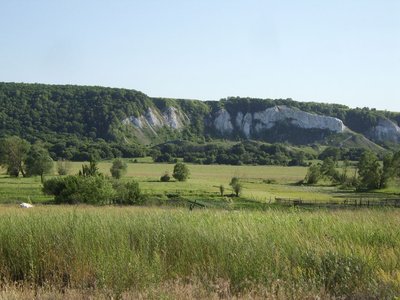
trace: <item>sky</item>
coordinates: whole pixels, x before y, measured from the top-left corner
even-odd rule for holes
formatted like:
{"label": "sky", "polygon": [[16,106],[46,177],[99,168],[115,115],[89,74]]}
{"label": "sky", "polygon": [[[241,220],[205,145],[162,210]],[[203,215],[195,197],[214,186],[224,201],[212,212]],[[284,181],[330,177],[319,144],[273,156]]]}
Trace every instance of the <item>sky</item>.
{"label": "sky", "polygon": [[290,98],[300,101],[339,103],[354,107],[372,107],[400,112],[400,1],[396,0],[274,0],[141,0],[64,0],[0,0],[0,81],[61,84],[98,85],[139,90],[150,96],[212,100],[233,96],[264,98]]}

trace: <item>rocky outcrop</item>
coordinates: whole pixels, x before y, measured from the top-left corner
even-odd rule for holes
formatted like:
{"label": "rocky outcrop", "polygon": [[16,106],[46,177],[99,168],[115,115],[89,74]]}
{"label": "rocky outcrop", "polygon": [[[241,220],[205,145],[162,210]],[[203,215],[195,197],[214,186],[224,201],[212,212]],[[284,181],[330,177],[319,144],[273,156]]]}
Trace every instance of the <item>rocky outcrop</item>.
{"label": "rocky outcrop", "polygon": [[392,121],[388,119],[384,118],[380,118],[377,125],[375,126],[366,133],[366,136],[375,141],[380,142],[385,142],[400,143],[400,127]]}
{"label": "rocky outcrop", "polygon": [[[314,129],[327,130],[337,134],[343,132],[346,128],[341,120],[334,118],[305,112],[298,109],[292,108],[285,106],[276,106],[258,112],[250,113],[237,112],[235,119],[235,124],[237,129],[248,138],[255,134],[272,128],[282,122],[288,123],[293,126],[304,129]],[[217,112],[214,122],[215,129],[222,134],[229,134],[233,132],[234,128],[231,121],[231,116],[228,111],[222,109]]]}
{"label": "rocky outcrop", "polygon": [[222,134],[230,134],[232,133],[234,128],[231,121],[231,117],[228,111],[224,109],[220,109],[217,113],[217,114],[213,122],[213,124],[217,131]]}
{"label": "rocky outcrop", "polygon": [[130,125],[134,126],[137,130],[150,130],[153,134],[157,134],[157,130],[162,127],[167,127],[176,130],[182,129],[189,120],[187,116],[174,107],[169,107],[163,112],[158,111],[158,110],[153,108],[149,108],[144,114],[137,117],[133,116],[130,116],[121,121],[126,125]]}
{"label": "rocky outcrop", "polygon": [[305,112],[298,109],[292,108],[285,106],[274,106],[276,107],[269,108],[264,111],[254,113],[254,120],[258,122],[255,129],[258,131],[271,128],[281,121],[285,121],[289,122],[293,126],[305,129],[315,129],[328,130],[332,132],[339,133],[344,131],[345,127],[342,121],[336,118],[318,115],[310,113]]}
{"label": "rocky outcrop", "polygon": [[[347,128],[340,119],[332,117],[305,112],[299,109],[283,105],[279,105],[255,112],[244,111],[240,111],[235,114],[231,114],[227,109],[221,108],[213,114],[204,116],[204,123],[208,128],[212,127],[219,135],[227,138],[239,135],[251,139],[264,139],[267,132],[268,139],[275,140],[281,139],[294,142],[301,141],[305,143],[322,139],[330,133],[343,133]],[[180,131],[190,123],[190,117],[176,107],[171,106],[161,111],[155,107],[149,107],[142,115],[136,116],[130,116],[123,120],[123,124],[134,127],[134,135],[145,137],[149,141],[155,136],[159,136],[158,133],[161,128],[168,128],[174,131]],[[377,142],[387,142],[400,143],[400,130],[399,126],[390,120],[385,118],[381,118],[376,126],[365,133],[366,137]],[[294,131],[289,128],[297,129],[310,129],[310,136],[299,137],[295,135],[300,131]],[[308,133],[302,130],[304,134]]]}
{"label": "rocky outcrop", "polygon": [[188,119],[187,116],[184,115],[174,107],[170,107],[164,112],[163,117],[164,121],[164,125],[166,125],[173,129],[179,130],[180,129],[184,126],[184,121]]}
{"label": "rocky outcrop", "polygon": [[253,118],[252,114],[248,113],[246,113],[243,117],[243,113],[241,112],[239,112],[236,117],[236,125],[240,130],[246,137],[246,138],[250,138],[251,137],[251,133],[252,127]]}

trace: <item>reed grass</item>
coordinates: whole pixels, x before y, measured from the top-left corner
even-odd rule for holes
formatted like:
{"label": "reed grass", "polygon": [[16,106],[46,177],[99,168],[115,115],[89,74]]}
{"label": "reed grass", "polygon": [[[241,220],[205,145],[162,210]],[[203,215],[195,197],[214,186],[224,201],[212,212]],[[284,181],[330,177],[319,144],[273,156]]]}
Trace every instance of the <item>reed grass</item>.
{"label": "reed grass", "polygon": [[18,284],[37,288],[50,287],[72,290],[101,290],[110,291],[115,295],[151,290],[170,281],[198,282],[206,292],[214,293],[217,282],[224,282],[228,295],[240,295],[255,290],[276,291],[290,298],[305,294],[326,297],[339,297],[343,296],[360,297],[391,298],[400,293],[400,212],[385,210],[337,211],[332,212],[322,211],[307,212],[294,210],[284,211],[269,210],[264,212],[206,210],[190,211],[179,209],[146,208],[41,206],[26,210],[3,206],[0,209],[0,280],[2,284]]}

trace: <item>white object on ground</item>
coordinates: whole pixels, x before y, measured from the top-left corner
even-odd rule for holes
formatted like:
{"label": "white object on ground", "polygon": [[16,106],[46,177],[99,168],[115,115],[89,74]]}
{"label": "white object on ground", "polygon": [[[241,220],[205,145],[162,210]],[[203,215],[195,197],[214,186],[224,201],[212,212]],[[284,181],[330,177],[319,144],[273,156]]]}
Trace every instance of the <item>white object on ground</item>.
{"label": "white object on ground", "polygon": [[22,208],[33,208],[33,205],[28,203],[21,203],[20,206]]}

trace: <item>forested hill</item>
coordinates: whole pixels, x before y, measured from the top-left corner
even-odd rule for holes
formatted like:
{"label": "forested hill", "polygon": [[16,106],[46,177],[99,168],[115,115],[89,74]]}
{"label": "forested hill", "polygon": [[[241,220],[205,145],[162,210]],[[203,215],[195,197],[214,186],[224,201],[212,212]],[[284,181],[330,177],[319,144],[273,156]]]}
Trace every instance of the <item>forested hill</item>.
{"label": "forested hill", "polygon": [[206,101],[175,99],[153,98],[134,90],[88,86],[5,83],[0,83],[0,137],[15,135],[22,137],[32,142],[39,140],[46,142],[54,155],[84,159],[90,151],[98,151],[101,157],[126,156],[135,156],[143,151],[142,145],[157,144],[172,140],[185,140],[193,142],[201,142],[221,139],[230,140],[257,140],[271,143],[276,142],[283,142],[291,144],[302,144],[338,142],[359,141],[366,145],[378,144],[385,147],[396,145],[400,142],[400,114],[396,113],[365,108],[350,109],[345,105],[298,102],[288,99],[267,99],[229,98],[218,101]]}

